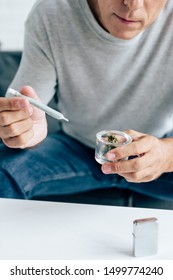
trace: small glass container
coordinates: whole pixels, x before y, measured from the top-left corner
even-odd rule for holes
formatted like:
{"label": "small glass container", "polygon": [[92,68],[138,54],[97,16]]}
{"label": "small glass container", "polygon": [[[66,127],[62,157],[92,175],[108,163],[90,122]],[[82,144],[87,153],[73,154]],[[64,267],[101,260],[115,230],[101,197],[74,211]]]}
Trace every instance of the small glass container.
{"label": "small glass container", "polygon": [[[111,162],[106,159],[106,154],[111,150],[117,147],[123,146],[131,143],[132,141],[132,137],[127,134],[123,132],[114,130],[103,130],[105,131],[101,131],[96,134],[96,143],[95,154],[95,158],[98,163],[102,164],[105,162]],[[129,157],[121,159],[122,160],[127,160],[128,158]]]}

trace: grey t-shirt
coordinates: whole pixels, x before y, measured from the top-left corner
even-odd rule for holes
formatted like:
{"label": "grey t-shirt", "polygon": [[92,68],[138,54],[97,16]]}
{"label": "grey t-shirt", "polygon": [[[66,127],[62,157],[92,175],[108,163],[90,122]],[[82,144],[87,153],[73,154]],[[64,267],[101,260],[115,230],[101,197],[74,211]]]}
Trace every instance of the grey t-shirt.
{"label": "grey t-shirt", "polygon": [[34,6],[26,22],[25,43],[22,61],[18,73],[10,86],[18,90],[25,85],[31,85],[44,103],[48,103],[54,94],[58,94],[58,109],[70,120],[69,124],[63,121],[62,126],[65,132],[90,147],[94,147],[96,132],[105,129],[111,129],[122,130],[131,129],[161,137],[173,129],[173,7],[173,1],[169,0],[158,18],[151,26],[131,40],[122,40],[114,37],[107,32],[98,24],[89,8],[87,0],[40,0]]}

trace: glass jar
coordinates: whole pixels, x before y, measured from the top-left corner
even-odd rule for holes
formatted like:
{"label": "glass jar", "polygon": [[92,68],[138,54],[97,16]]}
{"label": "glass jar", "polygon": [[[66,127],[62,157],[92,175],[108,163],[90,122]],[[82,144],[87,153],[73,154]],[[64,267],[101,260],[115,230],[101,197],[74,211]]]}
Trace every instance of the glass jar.
{"label": "glass jar", "polygon": [[[95,158],[98,163],[102,164],[105,162],[110,162],[106,157],[107,152],[118,147],[126,145],[131,143],[132,141],[132,140],[131,136],[123,132],[114,130],[105,130],[98,132],[96,135],[96,143],[95,154]],[[128,158],[127,156],[126,158],[120,159],[123,160],[127,160]]]}

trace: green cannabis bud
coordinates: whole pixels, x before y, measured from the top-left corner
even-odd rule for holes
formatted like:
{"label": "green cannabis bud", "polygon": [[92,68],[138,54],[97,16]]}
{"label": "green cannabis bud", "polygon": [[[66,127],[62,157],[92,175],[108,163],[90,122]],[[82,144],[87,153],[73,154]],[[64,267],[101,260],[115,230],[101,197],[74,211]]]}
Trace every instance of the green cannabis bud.
{"label": "green cannabis bud", "polygon": [[118,140],[115,135],[111,134],[109,135],[108,136],[108,142],[112,143],[113,144],[118,144]]}

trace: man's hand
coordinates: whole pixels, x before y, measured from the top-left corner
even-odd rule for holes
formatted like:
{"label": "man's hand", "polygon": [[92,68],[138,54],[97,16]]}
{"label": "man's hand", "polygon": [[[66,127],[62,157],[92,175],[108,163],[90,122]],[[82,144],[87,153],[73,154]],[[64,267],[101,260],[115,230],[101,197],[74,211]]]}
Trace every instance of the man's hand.
{"label": "man's hand", "polygon": [[[116,173],[123,177],[129,182],[134,182],[138,183],[151,181],[157,178],[165,172],[173,172],[173,138],[169,138],[159,139],[158,138],[131,130],[125,132],[130,135],[133,140],[131,144],[124,146],[115,148],[107,153],[106,158],[112,162],[107,162],[102,165],[102,169],[103,173],[108,174],[112,174]],[[131,156],[135,156],[136,157],[126,161],[120,161],[118,160]]]}
{"label": "man's hand", "polygon": [[[40,142],[46,137],[47,133],[47,124],[44,112],[38,109],[33,106],[26,100],[19,97],[13,98],[0,98],[0,137],[6,146],[13,148],[26,148],[34,146]],[[30,97],[34,99],[39,100],[34,90],[30,86],[26,86],[21,89],[21,93]]]}

